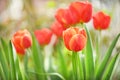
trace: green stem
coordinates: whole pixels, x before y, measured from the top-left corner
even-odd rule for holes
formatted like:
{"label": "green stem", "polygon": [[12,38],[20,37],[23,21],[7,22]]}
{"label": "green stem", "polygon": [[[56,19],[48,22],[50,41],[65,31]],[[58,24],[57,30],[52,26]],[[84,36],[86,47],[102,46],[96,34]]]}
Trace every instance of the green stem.
{"label": "green stem", "polygon": [[73,51],[72,56],[72,64],[73,68],[74,80],[78,80],[78,73],[77,62],[78,64],[77,59],[77,53]]}
{"label": "green stem", "polygon": [[98,63],[99,63],[100,53],[100,47],[101,35],[101,31],[99,30],[96,37],[96,62],[95,60],[96,66],[95,64],[96,68]]}
{"label": "green stem", "polygon": [[78,53],[77,59],[79,67],[78,70],[79,68],[79,77],[80,75],[79,79],[81,80],[84,80],[84,68],[83,70],[84,64],[82,62],[81,58],[79,58],[79,54]]}

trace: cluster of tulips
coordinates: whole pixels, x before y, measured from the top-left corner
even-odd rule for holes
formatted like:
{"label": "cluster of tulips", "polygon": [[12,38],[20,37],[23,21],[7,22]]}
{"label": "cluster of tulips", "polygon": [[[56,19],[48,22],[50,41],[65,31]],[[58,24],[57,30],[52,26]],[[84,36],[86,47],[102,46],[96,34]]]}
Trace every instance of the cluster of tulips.
{"label": "cluster of tulips", "polygon": [[[116,38],[113,41],[105,54],[105,55],[102,61],[100,63],[99,58],[100,52],[96,50],[98,49],[94,50],[99,53],[95,53],[97,57],[94,58],[93,55],[94,55],[93,51],[93,47],[89,31],[85,25],[87,23],[88,23],[92,18],[93,22],[94,29],[100,31],[108,29],[110,24],[110,20],[111,20],[110,16],[101,11],[97,12],[98,13],[93,14],[93,10],[92,5],[90,2],[86,1],[82,1],[78,2],[72,2],[67,9],[58,9],[56,12],[55,16],[55,20],[50,27],[51,28],[43,28],[39,30],[36,30],[32,33],[31,33],[26,29],[17,31],[13,36],[11,40],[13,47],[17,53],[24,56],[28,53],[26,52],[32,52],[33,56],[34,54],[33,60],[35,64],[35,70],[34,74],[36,74],[37,78],[35,79],[44,80],[50,80],[48,79],[55,80],[59,80],[63,79],[68,80],[102,80],[109,80],[111,77],[115,63],[118,57],[118,54],[116,54],[114,55],[116,56],[111,58],[111,55],[116,43],[119,38],[120,34],[118,34]],[[58,63],[62,66],[58,68],[63,68],[61,72],[59,72],[59,76],[58,74],[53,74],[44,70],[44,56],[41,56],[39,59],[38,56],[42,55],[39,50],[41,50],[41,48],[37,46],[39,46],[43,47],[49,45],[52,40],[52,37],[55,36],[55,41],[54,39],[53,45],[58,47],[57,53],[60,54],[60,61],[62,62]],[[66,56],[62,56],[66,53],[69,53],[67,52],[71,53],[71,58],[72,68],[70,71],[70,75],[67,75],[69,71],[68,70],[67,68],[68,66],[65,60]],[[62,40],[64,44],[63,44],[66,48],[67,49],[63,49],[64,47],[63,48],[61,44]],[[53,76],[57,75],[61,78],[61,79],[53,77]],[[25,74],[20,73],[23,75],[21,76],[25,75]],[[26,79],[30,79],[28,78],[23,78]],[[22,78],[20,77],[20,79],[24,79]],[[14,79],[16,78],[11,77]],[[31,49],[30,51],[28,50]],[[26,75],[28,74],[27,72]],[[19,74],[18,77],[19,79]],[[72,50],[72,54],[71,52]]]}
{"label": "cluster of tulips", "polygon": [[[90,21],[92,17],[92,7],[91,3],[87,2],[75,2],[71,3],[68,9],[58,9],[58,10],[55,15],[56,21],[52,24],[51,29],[47,28],[45,28],[38,30],[34,31],[34,33],[40,45],[45,45],[49,44],[50,41],[53,34],[54,34],[58,37],[63,37],[63,38],[66,48],[72,51],[78,51],[82,50],[85,46],[87,41],[87,36],[86,32],[83,27],[83,25],[80,26],[80,28],[76,27],[74,27],[78,24],[82,24],[86,23]],[[32,44],[32,39],[30,33],[26,30],[21,30],[23,31],[19,31],[14,34],[12,41],[16,49],[17,53],[25,53],[25,50],[23,49],[30,47]],[[108,28],[110,23],[110,16],[105,14],[101,11],[93,15],[93,20],[94,28],[97,30],[103,30]]]}

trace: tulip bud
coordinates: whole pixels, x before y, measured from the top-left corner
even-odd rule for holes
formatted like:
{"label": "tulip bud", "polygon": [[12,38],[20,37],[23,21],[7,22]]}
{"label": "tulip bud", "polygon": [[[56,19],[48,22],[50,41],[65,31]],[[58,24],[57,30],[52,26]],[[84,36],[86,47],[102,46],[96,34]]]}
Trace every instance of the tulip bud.
{"label": "tulip bud", "polygon": [[55,17],[59,23],[63,26],[67,28],[74,24],[75,24],[75,20],[77,19],[73,18],[71,11],[68,9],[59,9],[56,13]]}
{"label": "tulip bud", "polygon": [[53,32],[55,34],[59,37],[61,37],[63,32],[66,28],[61,25],[58,21],[56,21],[51,25],[51,29]]}
{"label": "tulip bud", "polygon": [[82,23],[86,23],[89,22],[92,16],[92,7],[91,3],[87,2],[89,1],[84,2],[80,1],[81,2],[74,2],[70,4],[69,9],[71,10],[72,14],[76,15],[78,17],[78,21]]}
{"label": "tulip bud", "polygon": [[26,53],[25,52],[25,49],[30,47],[32,44],[32,39],[30,34],[26,29],[24,30],[20,30],[16,32],[13,36],[12,41],[17,53],[22,54]]}
{"label": "tulip bud", "polygon": [[93,24],[95,29],[98,30],[104,30],[108,28],[110,23],[110,16],[107,15],[102,12],[100,12],[96,13],[93,17]]}
{"label": "tulip bud", "polygon": [[49,43],[51,39],[52,35],[52,31],[51,30],[47,28],[42,28],[44,29],[36,30],[34,33],[40,45],[45,45]]}
{"label": "tulip bud", "polygon": [[85,30],[82,28],[72,27],[70,28],[69,28],[64,31],[63,32],[63,38],[66,48],[72,51],[76,51],[75,52],[82,50],[85,46],[87,41],[87,36]]}

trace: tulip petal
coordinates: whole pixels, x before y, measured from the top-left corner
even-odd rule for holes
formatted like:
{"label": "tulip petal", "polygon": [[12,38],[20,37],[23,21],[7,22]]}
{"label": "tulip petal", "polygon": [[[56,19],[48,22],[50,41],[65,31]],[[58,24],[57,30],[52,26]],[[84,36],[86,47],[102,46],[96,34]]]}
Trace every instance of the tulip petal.
{"label": "tulip petal", "polygon": [[70,40],[69,45],[71,50],[76,51],[76,52],[81,50],[85,47],[86,43],[86,39],[83,35],[77,34],[73,36]]}

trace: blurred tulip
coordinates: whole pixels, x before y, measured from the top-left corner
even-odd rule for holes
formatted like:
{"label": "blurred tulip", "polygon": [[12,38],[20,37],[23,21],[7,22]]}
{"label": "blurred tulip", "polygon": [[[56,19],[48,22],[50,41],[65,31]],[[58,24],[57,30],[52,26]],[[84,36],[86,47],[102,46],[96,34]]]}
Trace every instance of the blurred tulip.
{"label": "blurred tulip", "polygon": [[85,30],[82,28],[72,27],[70,28],[69,28],[64,31],[63,32],[63,38],[65,45],[69,50],[74,51],[76,52],[81,50],[85,47],[87,39],[87,36]]}
{"label": "blurred tulip", "polygon": [[63,32],[66,28],[59,23],[60,22],[56,21],[51,25],[51,29],[56,36],[57,34],[57,37],[62,37],[62,34]]}
{"label": "blurred tulip", "polygon": [[93,17],[93,24],[95,29],[98,30],[104,30],[108,28],[110,23],[110,16],[107,15],[102,12],[100,12],[96,13]]}
{"label": "blurred tulip", "polygon": [[29,32],[25,29],[24,30],[20,30],[16,32],[13,36],[12,41],[17,53],[20,54],[24,54],[25,53],[25,49],[30,47],[32,44],[32,38]]}
{"label": "blurred tulip", "polygon": [[45,45],[49,43],[51,39],[52,35],[52,31],[51,30],[47,28],[42,28],[44,29],[36,30],[34,33],[40,45]]}
{"label": "blurred tulip", "polygon": [[71,11],[68,9],[59,9],[56,13],[55,18],[59,21],[57,22],[62,23],[60,24],[67,28],[68,27],[69,27],[74,24],[76,23],[76,20],[77,19],[73,18]]}
{"label": "blurred tulip", "polygon": [[85,2],[79,1],[81,2],[74,2],[70,4],[69,8],[71,11],[73,15],[78,17],[78,21],[82,23],[86,23],[89,22],[92,16],[92,7],[91,2],[90,4],[87,0],[86,2],[84,1]]}

